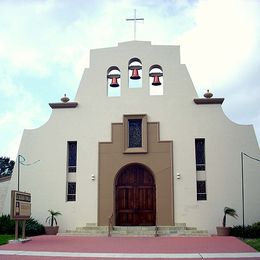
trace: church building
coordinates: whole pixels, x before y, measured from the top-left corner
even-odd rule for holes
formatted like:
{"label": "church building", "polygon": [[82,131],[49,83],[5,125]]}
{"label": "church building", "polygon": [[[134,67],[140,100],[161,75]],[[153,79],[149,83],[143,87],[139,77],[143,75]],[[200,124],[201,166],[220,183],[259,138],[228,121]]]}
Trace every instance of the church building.
{"label": "church building", "polygon": [[[242,210],[244,210],[246,225],[260,220],[260,179],[259,164],[244,157],[244,179],[241,178],[241,152],[259,158],[259,148],[252,125],[239,125],[229,120],[221,108],[225,98],[214,97],[208,90],[203,97],[198,97],[195,88],[185,65],[180,62],[180,46],[154,45],[145,41],[120,42],[117,47],[90,50],[90,66],[84,72],[75,98],[72,102],[65,94],[60,102],[49,104],[52,113],[48,121],[40,128],[24,131],[18,154],[25,157],[28,162],[41,160],[27,168],[20,164],[20,190],[32,193],[32,217],[44,224],[49,209],[63,213],[58,219],[61,233],[88,225],[107,226],[110,216],[114,226],[173,226],[179,223],[216,233],[216,227],[222,224],[223,210],[226,206],[236,209],[239,219],[228,219],[228,225],[242,225]],[[10,213],[10,198],[11,190],[16,190],[18,181],[17,175],[18,163],[10,182],[3,212]],[[242,195],[245,199],[243,209]]]}

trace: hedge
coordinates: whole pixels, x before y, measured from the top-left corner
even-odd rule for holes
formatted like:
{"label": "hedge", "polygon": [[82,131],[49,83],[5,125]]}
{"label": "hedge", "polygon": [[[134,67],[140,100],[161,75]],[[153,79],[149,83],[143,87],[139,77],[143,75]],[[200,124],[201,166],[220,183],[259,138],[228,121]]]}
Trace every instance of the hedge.
{"label": "hedge", "polygon": [[[32,236],[41,235],[45,233],[44,228],[44,226],[38,222],[38,221],[33,218],[30,218],[30,219],[26,221],[26,228],[25,232],[26,236]],[[15,221],[10,219],[10,215],[5,215],[3,214],[0,218],[0,234],[11,234],[11,235],[15,233]],[[22,225],[20,222],[19,227],[19,232],[20,234],[22,229]]]}
{"label": "hedge", "polygon": [[231,230],[231,235],[234,236],[238,237],[253,238],[260,238],[260,222],[253,223],[255,224],[245,226],[244,230],[243,228],[244,227],[240,225],[232,227]]}

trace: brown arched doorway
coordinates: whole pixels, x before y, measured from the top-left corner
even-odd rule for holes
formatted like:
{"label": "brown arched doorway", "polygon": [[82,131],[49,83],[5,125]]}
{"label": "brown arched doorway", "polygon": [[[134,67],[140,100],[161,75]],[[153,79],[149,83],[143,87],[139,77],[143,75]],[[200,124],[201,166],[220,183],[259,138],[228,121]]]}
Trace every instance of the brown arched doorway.
{"label": "brown arched doorway", "polygon": [[117,226],[156,226],[156,190],[154,177],[152,173],[148,168],[143,165],[139,164],[131,164],[122,168],[119,172],[115,180],[115,209],[116,213],[115,220]]}

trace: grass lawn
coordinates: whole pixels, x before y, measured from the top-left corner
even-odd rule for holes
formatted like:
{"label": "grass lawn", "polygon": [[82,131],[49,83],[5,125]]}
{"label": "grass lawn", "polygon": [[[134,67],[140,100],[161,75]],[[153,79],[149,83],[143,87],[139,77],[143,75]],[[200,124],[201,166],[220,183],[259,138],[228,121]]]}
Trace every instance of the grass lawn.
{"label": "grass lawn", "polygon": [[245,242],[246,243],[257,250],[258,251],[260,252],[260,238],[256,238],[258,239],[246,239]]}
{"label": "grass lawn", "polygon": [[7,244],[8,242],[8,240],[10,240],[14,239],[14,235],[0,235],[0,245]]}

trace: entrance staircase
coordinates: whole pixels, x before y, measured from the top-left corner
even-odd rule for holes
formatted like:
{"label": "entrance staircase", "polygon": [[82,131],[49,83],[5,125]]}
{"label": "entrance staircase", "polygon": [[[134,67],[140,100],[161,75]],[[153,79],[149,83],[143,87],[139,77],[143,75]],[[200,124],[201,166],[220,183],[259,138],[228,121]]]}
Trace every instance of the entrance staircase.
{"label": "entrance staircase", "polygon": [[75,230],[68,230],[64,233],[59,233],[59,235],[75,235],[98,236],[109,236],[107,235],[114,236],[151,236],[149,237],[156,236],[208,236],[208,231],[204,230],[198,230],[192,227],[187,227],[185,223],[180,223],[173,226],[126,226],[128,227],[120,226],[114,226],[111,228],[109,233],[109,226],[97,226],[88,224],[84,227],[80,227]]}

